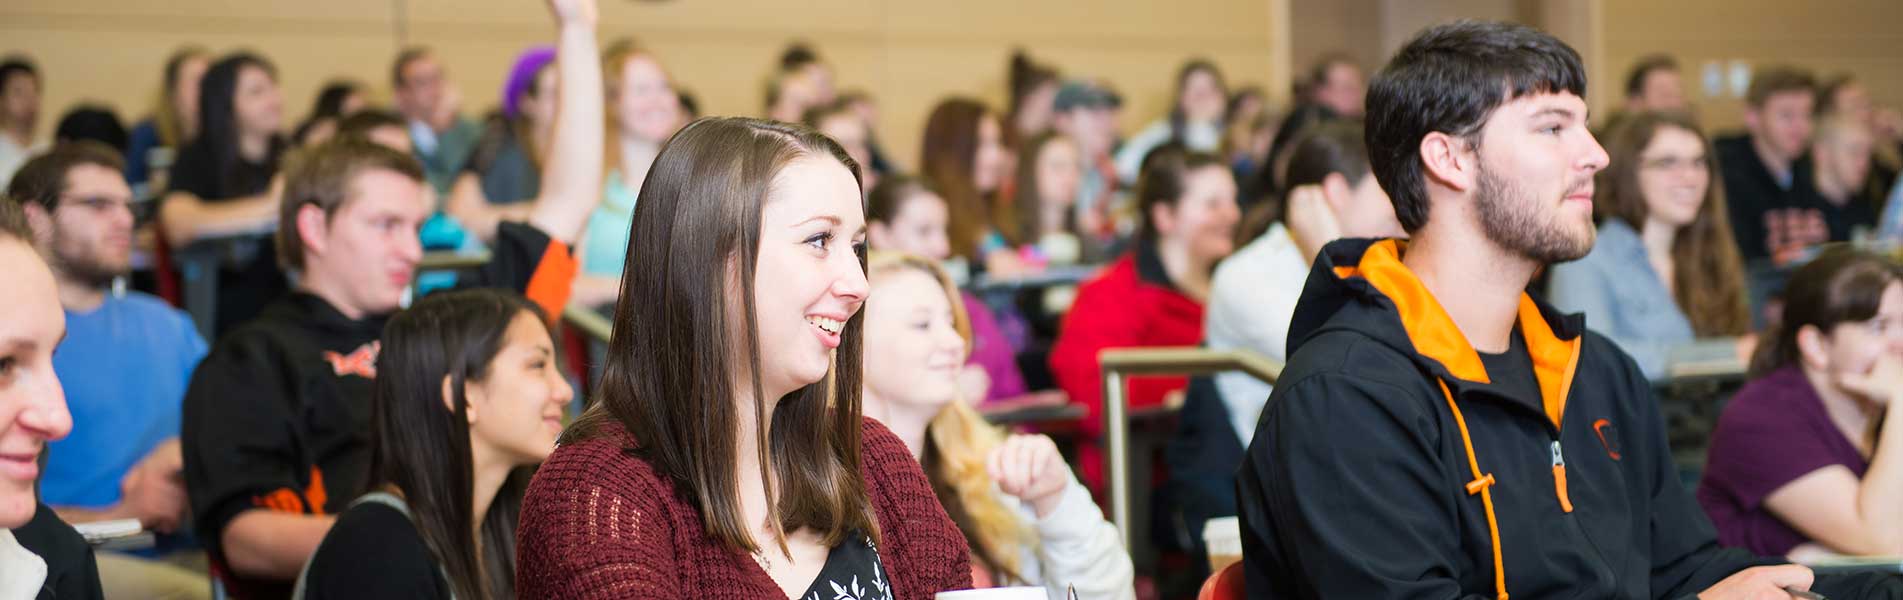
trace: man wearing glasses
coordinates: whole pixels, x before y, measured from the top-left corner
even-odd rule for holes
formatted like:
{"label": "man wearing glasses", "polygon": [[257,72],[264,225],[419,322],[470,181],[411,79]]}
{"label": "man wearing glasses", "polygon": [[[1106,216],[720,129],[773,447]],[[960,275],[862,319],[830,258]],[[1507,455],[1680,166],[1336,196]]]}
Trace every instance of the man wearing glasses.
{"label": "man wearing glasses", "polygon": [[[75,428],[70,436],[50,444],[40,485],[43,500],[70,524],[132,518],[161,535],[161,549],[172,545],[186,508],[179,437],[182,399],[192,372],[208,348],[187,316],[157,298],[137,292],[116,292],[113,283],[129,271],[134,222],[121,156],[110,147],[93,142],[63,143],[28,161],[10,182],[7,194],[23,205],[39,251],[52,268],[67,321],[67,335],[52,358],[55,372],[64,385]],[[99,572],[107,597],[201,597],[211,589],[204,575],[163,562],[112,552],[99,552]]]}

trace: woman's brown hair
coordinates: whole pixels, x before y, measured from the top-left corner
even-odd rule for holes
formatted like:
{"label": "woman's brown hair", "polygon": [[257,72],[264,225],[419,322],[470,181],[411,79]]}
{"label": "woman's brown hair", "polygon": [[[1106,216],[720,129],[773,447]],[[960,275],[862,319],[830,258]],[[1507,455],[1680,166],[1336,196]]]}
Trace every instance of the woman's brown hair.
{"label": "woman's brown hair", "polygon": [[[180,118],[176,90],[185,63],[195,59],[209,61],[210,52],[200,46],[185,46],[176,50],[166,61],[161,86],[155,97],[151,117],[154,121],[161,146],[178,149],[189,142],[196,132],[187,128],[187,124]],[[135,157],[141,160],[145,157]]]}
{"label": "woman's brown hair", "polygon": [[[995,225],[1000,234],[1013,246],[1019,246],[1037,243],[1041,232],[1042,205],[1044,200],[1040,196],[1037,164],[1046,148],[1055,143],[1072,143],[1068,137],[1055,132],[1046,132],[1032,138],[1021,147],[1016,175],[1015,198],[1006,206],[994,206],[994,214],[999,215]],[[1074,229],[1071,215],[1067,212],[1061,225],[1066,230]]]}
{"label": "woman's brown hair", "polygon": [[[1721,181],[1714,166],[1706,167],[1712,176],[1695,219],[1678,231],[1672,250],[1675,301],[1690,321],[1695,334],[1702,337],[1740,335],[1748,332],[1751,323],[1741,259],[1733,238]],[[1648,113],[1633,118],[1612,131],[1606,150],[1612,159],[1600,178],[1595,204],[1605,218],[1619,219],[1637,231],[1643,229],[1649,211],[1638,180],[1644,161],[1642,154],[1660,131],[1669,128],[1685,131],[1699,137],[1707,165],[1716,164],[1710,140],[1685,116],[1666,113]]]}
{"label": "woman's brown hair", "polygon": [[952,98],[939,102],[930,115],[923,135],[920,166],[921,173],[947,201],[949,211],[948,232],[952,253],[977,262],[980,239],[990,223],[987,194],[978,190],[974,181],[981,122],[995,117],[983,103],[967,98]]}
{"label": "woman's brown hair", "polygon": [[1786,285],[1781,316],[1767,330],[1752,359],[1750,372],[1754,378],[1801,361],[1801,353],[1797,340],[1798,332],[1809,325],[1827,334],[1839,324],[1873,319],[1879,311],[1883,293],[1891,285],[1903,280],[1903,268],[1881,256],[1846,246],[1832,246],[1793,273]]}
{"label": "woman's brown hair", "polygon": [[821,535],[826,546],[841,544],[854,529],[878,538],[861,472],[861,342],[863,314],[848,319],[828,377],[779,398],[768,428],[760,379],[763,358],[754,303],[762,208],[778,174],[791,162],[807,157],[835,160],[857,176],[857,166],[835,142],[803,126],[755,118],[702,118],[687,125],[663,146],[638,196],[606,364],[596,402],[564,435],[564,443],[599,435],[603,425],[620,424],[635,438],[630,452],[644,459],[698,509],[709,536],[729,547],[750,552],[762,548],[743,519],[735,470],[743,408],[735,401],[749,384],[753,398],[757,455],[768,499],[769,522],[782,541],[786,532],[805,528]]}

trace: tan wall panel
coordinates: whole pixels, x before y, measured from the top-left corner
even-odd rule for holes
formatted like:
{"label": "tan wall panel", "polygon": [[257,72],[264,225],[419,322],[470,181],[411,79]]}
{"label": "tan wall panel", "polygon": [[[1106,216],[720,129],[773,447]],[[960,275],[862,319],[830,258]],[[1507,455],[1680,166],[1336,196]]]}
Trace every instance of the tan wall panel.
{"label": "tan wall panel", "polygon": [[1718,131],[1740,127],[1742,101],[1728,96],[1710,97],[1704,93],[1700,72],[1706,62],[1742,60],[1750,64],[1787,63],[1816,70],[1821,77],[1847,70],[1862,80],[1879,106],[1903,107],[1903,31],[1895,26],[1903,21],[1903,3],[1887,0],[1828,0],[1812,2],[1788,2],[1773,0],[1676,0],[1668,3],[1645,0],[1604,0],[1603,62],[1593,68],[1594,85],[1608,86],[1607,102],[1617,102],[1627,67],[1640,56],[1661,51],[1677,57],[1685,71],[1687,91],[1706,127]]}
{"label": "tan wall panel", "polygon": [[[632,35],[656,51],[681,85],[695,92],[707,114],[760,114],[765,77],[786,42],[808,40],[838,69],[840,87],[869,89],[883,106],[878,130],[891,157],[909,166],[917,157],[919,131],[932,104],[949,94],[974,95],[1002,108],[1009,49],[1020,46],[1068,75],[1107,79],[1126,96],[1125,130],[1133,130],[1164,112],[1175,68],[1188,56],[1208,56],[1222,67],[1233,84],[1269,82],[1272,74],[1271,0],[1059,0],[1031,3],[997,0],[953,2],[850,0],[680,0],[648,2],[602,1],[602,39]],[[319,87],[329,79],[346,76],[369,84],[376,99],[388,99],[388,62],[404,40],[438,48],[471,114],[495,105],[509,60],[526,45],[552,40],[552,25],[541,2],[526,0],[326,0],[322,2],[203,0],[144,2],[132,0],[11,0],[0,6],[0,51],[29,51],[48,73],[42,133],[47,135],[61,112],[78,99],[104,100],[130,121],[145,112],[165,56],[181,43],[194,42],[219,51],[242,47],[258,50],[278,64],[290,121],[301,119]]]}

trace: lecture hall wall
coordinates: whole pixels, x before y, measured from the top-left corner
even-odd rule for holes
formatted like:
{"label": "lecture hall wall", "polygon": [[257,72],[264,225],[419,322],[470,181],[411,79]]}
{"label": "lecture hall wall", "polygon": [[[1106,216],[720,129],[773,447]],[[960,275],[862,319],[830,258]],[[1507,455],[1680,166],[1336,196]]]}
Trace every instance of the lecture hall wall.
{"label": "lecture hall wall", "polygon": [[[886,151],[907,167],[917,159],[919,130],[934,101],[949,94],[971,94],[1002,107],[1009,50],[1018,46],[1069,74],[1107,79],[1127,96],[1123,128],[1130,133],[1164,112],[1174,71],[1187,56],[1209,56],[1225,69],[1232,85],[1257,84],[1284,99],[1290,75],[1324,52],[1344,51],[1372,69],[1419,27],[1457,17],[1512,19],[1543,26],[1579,48],[1588,63],[1593,107],[1601,114],[1616,106],[1625,68],[1640,55],[1660,51],[1676,55],[1686,68],[1688,90],[1705,124],[1719,130],[1738,127],[1741,101],[1726,94],[1707,95],[1702,84],[1705,64],[1780,62],[1859,75],[1880,105],[1903,106],[1903,3],[1890,0],[1345,0],[958,0],[602,0],[602,38],[631,36],[657,51],[682,86],[695,92],[708,114],[759,114],[765,76],[788,41],[808,40],[837,67],[841,87],[871,90],[882,103],[879,130]],[[506,65],[521,48],[553,38],[542,3],[532,0],[170,0],[10,0],[0,6],[0,52],[28,51],[49,71],[42,136],[66,107],[79,100],[103,100],[131,121],[147,110],[164,56],[181,43],[197,42],[218,50],[249,47],[270,56],[280,68],[289,121],[302,119],[316,90],[328,79],[343,77],[365,82],[378,100],[388,99],[388,60],[404,41],[434,45],[444,56],[471,115],[493,106]]]}
{"label": "lecture hall wall", "polygon": [[[887,153],[908,167],[917,160],[919,133],[934,102],[949,94],[974,95],[999,108],[1005,100],[1005,72],[1011,48],[1022,47],[1068,74],[1106,78],[1125,94],[1125,129],[1133,131],[1165,111],[1175,69],[1188,56],[1208,56],[1224,69],[1232,83],[1271,84],[1271,10],[1279,0],[967,0],[945,1],[911,0],[601,0],[601,39],[631,36],[657,52],[678,83],[696,94],[705,114],[756,115],[762,113],[764,79],[788,41],[808,40],[836,67],[841,89],[869,89],[882,104],[878,130]],[[0,52],[28,51],[48,72],[42,136],[72,102],[91,98],[115,106],[129,122],[146,112],[165,57],[178,45],[194,41],[218,51],[250,47],[275,61],[286,97],[288,121],[301,120],[323,82],[340,77],[363,81],[380,101],[389,97],[389,61],[405,40],[438,48],[472,115],[495,105],[504,72],[515,54],[530,44],[553,41],[553,27],[542,2],[535,0],[167,0],[7,0],[0,7]],[[1286,78],[1272,86],[1286,90]]]}

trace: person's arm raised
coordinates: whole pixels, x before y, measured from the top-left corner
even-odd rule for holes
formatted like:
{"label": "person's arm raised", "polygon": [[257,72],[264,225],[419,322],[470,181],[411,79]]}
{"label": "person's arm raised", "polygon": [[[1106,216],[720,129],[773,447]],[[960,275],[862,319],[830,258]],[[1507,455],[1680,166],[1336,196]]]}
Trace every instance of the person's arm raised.
{"label": "person's arm raised", "polygon": [[546,159],[539,193],[528,222],[552,238],[567,244],[575,240],[602,194],[604,136],[600,128],[604,118],[604,97],[596,36],[597,9],[595,0],[546,0],[559,28],[557,66],[560,84],[559,103],[552,143]]}

